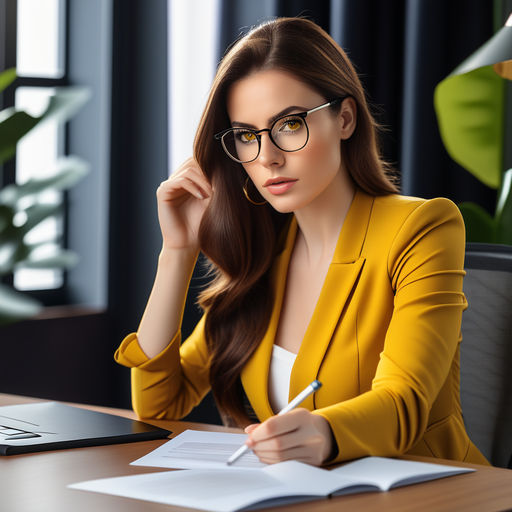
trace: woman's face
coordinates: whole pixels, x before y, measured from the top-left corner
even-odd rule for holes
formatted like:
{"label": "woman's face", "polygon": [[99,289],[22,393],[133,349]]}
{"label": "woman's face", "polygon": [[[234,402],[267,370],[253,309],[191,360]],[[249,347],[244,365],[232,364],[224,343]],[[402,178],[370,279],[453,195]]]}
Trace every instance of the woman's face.
{"label": "woman's face", "polygon": [[[340,148],[340,140],[350,137],[355,127],[355,106],[349,97],[335,113],[328,107],[310,114],[305,118],[309,129],[309,139],[304,148],[294,152],[283,151],[273,144],[266,131],[261,134],[261,148],[258,158],[252,162],[241,164],[260,193],[276,210],[282,213],[296,211],[315,203],[324,201],[331,184],[336,181],[346,183],[346,171],[343,165]],[[255,72],[236,82],[230,88],[227,99],[227,107],[232,127],[241,126],[257,130],[270,128],[273,119],[282,114],[289,114],[307,111],[321,105],[335,98],[325,98],[289,73],[277,70],[266,70]],[[295,129],[295,125],[283,125],[286,130]]]}

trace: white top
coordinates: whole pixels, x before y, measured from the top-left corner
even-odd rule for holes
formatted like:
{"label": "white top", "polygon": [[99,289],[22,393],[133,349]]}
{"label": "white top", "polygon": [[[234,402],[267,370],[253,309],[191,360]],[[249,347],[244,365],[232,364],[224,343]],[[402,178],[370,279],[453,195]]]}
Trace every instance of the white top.
{"label": "white top", "polygon": [[274,344],[273,349],[269,372],[269,381],[268,385],[269,399],[270,404],[273,410],[276,414],[287,405],[289,401],[288,397],[289,393],[290,379],[292,368],[297,355],[281,347]]}

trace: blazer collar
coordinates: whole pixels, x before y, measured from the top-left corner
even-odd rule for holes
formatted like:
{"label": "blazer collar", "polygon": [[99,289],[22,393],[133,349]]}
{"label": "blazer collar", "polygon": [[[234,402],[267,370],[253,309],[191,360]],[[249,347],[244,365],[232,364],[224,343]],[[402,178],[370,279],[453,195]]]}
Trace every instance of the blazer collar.
{"label": "blazer collar", "polygon": [[[330,266],[316,306],[293,367],[290,382],[289,398],[293,398],[317,377],[320,366],[346,302],[356,282],[364,263],[361,253],[369,223],[374,198],[357,189],[342,227]],[[261,421],[275,414],[268,401],[268,376],[271,355],[276,334],[286,285],[287,271],[297,232],[297,223],[294,217],[287,235],[285,247],[276,260],[272,272],[274,287],[274,305],[267,331],[260,344],[242,370],[241,377],[242,383],[253,408]],[[312,394],[301,406],[311,410],[315,409],[315,398]]]}

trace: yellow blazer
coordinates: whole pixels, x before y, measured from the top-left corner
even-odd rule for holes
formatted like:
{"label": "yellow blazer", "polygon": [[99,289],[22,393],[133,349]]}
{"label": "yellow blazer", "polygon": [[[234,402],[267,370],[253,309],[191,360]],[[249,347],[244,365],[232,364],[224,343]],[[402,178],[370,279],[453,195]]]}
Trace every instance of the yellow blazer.
{"label": "yellow blazer", "polygon": [[[463,423],[459,394],[459,352],[461,317],[467,303],[462,291],[465,233],[463,222],[457,207],[447,199],[426,200],[396,195],[376,197],[357,191],[345,220],[319,299],[292,369],[289,394],[290,399],[316,378],[323,383],[322,388],[303,402],[302,406],[327,418],[339,448],[336,462],[368,455],[392,456],[408,453],[486,464],[486,460],[469,439]],[[209,357],[205,339],[203,318],[189,338],[180,346],[180,333],[176,334],[166,349],[149,361],[138,344],[135,333],[125,337],[116,354],[116,361],[132,368],[132,395],[134,409],[141,418],[181,418],[197,405],[209,390]],[[287,270],[297,230],[295,220],[289,229],[285,247],[273,266],[275,301],[267,332],[241,373],[242,386],[257,416],[262,421],[274,414],[268,400],[268,377],[270,360],[284,294]]]}

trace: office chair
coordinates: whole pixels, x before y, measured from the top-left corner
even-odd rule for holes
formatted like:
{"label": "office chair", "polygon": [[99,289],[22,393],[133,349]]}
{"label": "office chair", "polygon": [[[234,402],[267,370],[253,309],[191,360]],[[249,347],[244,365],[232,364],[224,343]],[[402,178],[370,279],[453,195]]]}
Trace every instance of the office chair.
{"label": "office chair", "polygon": [[462,323],[461,366],[461,398],[464,420],[470,438],[494,466],[512,467],[512,246],[468,243],[466,247],[464,290],[469,306],[463,315]]}

